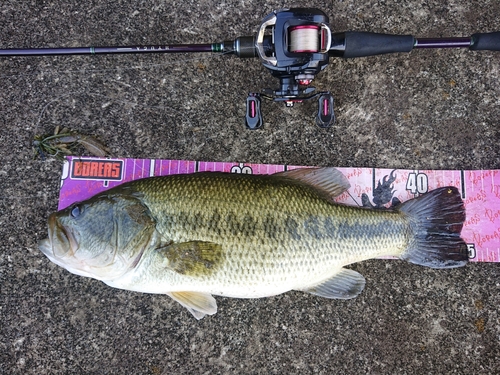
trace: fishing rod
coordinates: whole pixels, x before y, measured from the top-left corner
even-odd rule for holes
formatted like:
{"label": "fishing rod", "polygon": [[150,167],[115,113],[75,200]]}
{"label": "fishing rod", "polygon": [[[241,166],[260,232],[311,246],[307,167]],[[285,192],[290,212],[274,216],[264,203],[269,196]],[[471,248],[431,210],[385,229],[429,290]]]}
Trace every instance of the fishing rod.
{"label": "fishing rod", "polygon": [[357,58],[390,53],[409,52],[414,49],[429,48],[468,48],[472,50],[483,50],[500,51],[500,31],[488,33],[476,33],[469,37],[429,38],[416,38],[411,35],[399,35],[352,31],[332,33],[327,15],[320,10],[312,8],[293,8],[274,11],[263,19],[255,36],[241,36],[235,39],[218,43],[200,44],[147,45],[127,46],[19,49],[0,49],[0,56],[92,55],[101,54],[152,53],[199,53],[210,52],[236,56],[242,58],[259,58],[262,63],[280,83],[279,89],[266,88],[260,93],[249,93],[246,102],[246,111],[245,122],[248,129],[257,129],[263,126],[261,99],[268,99],[275,102],[284,102],[286,106],[292,107],[296,104],[313,98],[318,100],[318,110],[315,123],[321,127],[330,127],[335,121],[333,95],[328,91],[316,92],[315,88],[310,86],[316,75],[322,71],[333,57],[348,58]]}

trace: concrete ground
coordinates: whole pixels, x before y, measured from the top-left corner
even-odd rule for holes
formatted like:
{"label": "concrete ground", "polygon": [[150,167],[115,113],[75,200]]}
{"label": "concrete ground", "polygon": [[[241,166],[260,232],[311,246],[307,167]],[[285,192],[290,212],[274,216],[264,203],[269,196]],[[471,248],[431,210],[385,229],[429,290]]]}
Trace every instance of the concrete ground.
{"label": "concrete ground", "polygon": [[[276,84],[258,60],[210,55],[144,55],[0,58],[0,372],[7,374],[210,374],[214,373],[429,374],[492,374],[500,372],[500,264],[483,263],[452,270],[432,270],[394,260],[373,260],[351,266],[367,278],[366,290],[353,301],[328,300],[297,292],[259,300],[218,299],[219,314],[196,322],[187,311],[167,297],[113,289],[96,280],[76,276],[49,262],[37,248],[37,242],[46,237],[46,217],[56,209],[61,163],[54,159],[33,159],[33,136],[52,132],[56,126],[68,127],[103,140],[115,156],[336,166],[439,169],[500,169],[500,52],[471,52],[467,50],[416,50],[410,53],[348,60],[335,59],[315,82],[317,88],[334,92],[338,122],[330,129],[320,129],[313,123],[317,103],[307,103],[291,108],[264,102],[265,128],[251,132],[243,127],[246,93]],[[264,15],[285,5],[276,1],[162,1],[13,1],[0,3],[0,48],[216,42],[255,33]],[[326,11],[333,31],[356,30],[413,35],[422,37],[457,36],[500,30],[500,3],[493,1],[412,0],[404,1],[337,0],[285,4],[289,6],[305,5]]]}

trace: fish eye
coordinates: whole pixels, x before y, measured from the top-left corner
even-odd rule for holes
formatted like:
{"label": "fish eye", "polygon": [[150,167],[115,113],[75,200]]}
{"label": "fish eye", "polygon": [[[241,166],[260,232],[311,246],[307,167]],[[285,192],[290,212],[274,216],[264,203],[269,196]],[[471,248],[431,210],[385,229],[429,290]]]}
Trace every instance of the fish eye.
{"label": "fish eye", "polygon": [[71,210],[71,216],[74,218],[78,218],[81,214],[83,211],[82,207],[78,206],[80,205],[75,205]]}

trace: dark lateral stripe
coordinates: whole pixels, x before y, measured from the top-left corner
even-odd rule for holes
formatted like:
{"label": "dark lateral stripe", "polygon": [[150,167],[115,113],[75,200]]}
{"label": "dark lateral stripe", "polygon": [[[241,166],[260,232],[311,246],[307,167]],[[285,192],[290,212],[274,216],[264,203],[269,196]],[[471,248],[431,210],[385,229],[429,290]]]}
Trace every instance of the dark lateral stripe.
{"label": "dark lateral stripe", "polygon": [[253,237],[259,232],[263,232],[267,238],[273,239],[282,238],[287,234],[292,240],[299,241],[307,237],[317,240],[331,239],[342,240],[350,240],[358,238],[373,238],[383,236],[391,236],[404,230],[391,220],[373,220],[369,222],[361,216],[356,220],[349,218],[343,221],[333,217],[321,218],[314,216],[298,219],[289,216],[283,220],[278,220],[271,216],[267,216],[262,219],[253,217],[249,214],[237,215],[234,211],[222,216],[218,211],[214,211],[210,216],[200,213],[179,213],[175,221],[187,231],[202,231],[206,230],[213,231],[220,235],[226,230],[233,236]]}

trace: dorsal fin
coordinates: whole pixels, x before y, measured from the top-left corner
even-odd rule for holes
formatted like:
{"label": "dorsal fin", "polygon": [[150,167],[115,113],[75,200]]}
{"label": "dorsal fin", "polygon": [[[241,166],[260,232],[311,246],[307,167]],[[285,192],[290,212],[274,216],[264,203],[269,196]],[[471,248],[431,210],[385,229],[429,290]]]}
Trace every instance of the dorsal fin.
{"label": "dorsal fin", "polygon": [[338,169],[331,167],[325,167],[321,168],[303,168],[282,172],[276,173],[275,176],[281,176],[297,180],[314,187],[328,196],[333,200],[335,198],[339,196],[344,192],[349,189],[350,184],[346,177]]}

